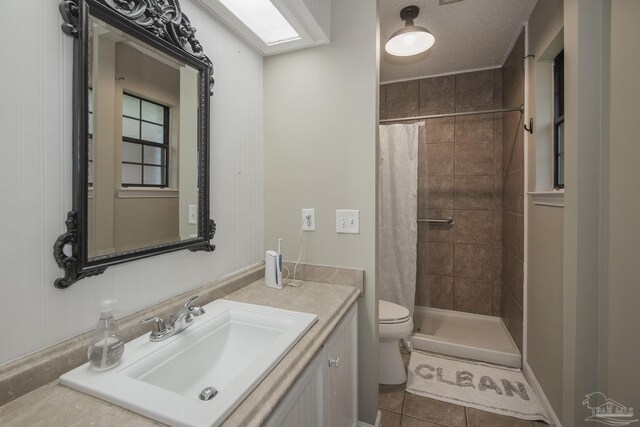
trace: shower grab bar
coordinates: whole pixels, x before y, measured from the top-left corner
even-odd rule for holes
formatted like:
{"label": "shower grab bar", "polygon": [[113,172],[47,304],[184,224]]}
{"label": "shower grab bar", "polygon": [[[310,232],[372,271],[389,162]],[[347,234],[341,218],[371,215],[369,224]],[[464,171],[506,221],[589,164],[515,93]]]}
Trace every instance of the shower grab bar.
{"label": "shower grab bar", "polygon": [[442,224],[446,224],[451,226],[455,224],[455,221],[453,217],[448,217],[444,219],[417,219],[418,224],[419,223],[431,223]]}

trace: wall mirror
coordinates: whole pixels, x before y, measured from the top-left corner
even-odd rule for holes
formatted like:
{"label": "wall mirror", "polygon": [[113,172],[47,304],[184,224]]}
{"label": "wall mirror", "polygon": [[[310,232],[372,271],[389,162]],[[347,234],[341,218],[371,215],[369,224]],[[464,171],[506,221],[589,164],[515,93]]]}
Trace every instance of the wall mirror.
{"label": "wall mirror", "polygon": [[64,0],[60,4],[63,31],[74,38],[73,107],[73,206],[66,219],[67,231],[54,243],[54,256],[65,275],[54,282],[56,287],[65,288],[85,277],[103,273],[108,266],[181,249],[214,251],[212,243],[216,225],[209,217],[209,100],[213,88],[212,64],[195,37],[195,31],[176,0]]}

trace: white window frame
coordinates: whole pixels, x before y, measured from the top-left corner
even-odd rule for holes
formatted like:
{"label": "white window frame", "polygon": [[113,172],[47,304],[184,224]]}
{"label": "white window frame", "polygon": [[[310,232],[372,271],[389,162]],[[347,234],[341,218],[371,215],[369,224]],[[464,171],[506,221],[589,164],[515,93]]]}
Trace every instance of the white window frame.
{"label": "white window frame", "polygon": [[539,58],[535,58],[535,154],[535,166],[534,191],[527,192],[535,205],[558,207],[564,207],[564,189],[554,189],[554,103],[553,60],[564,47],[563,30],[560,31]]}

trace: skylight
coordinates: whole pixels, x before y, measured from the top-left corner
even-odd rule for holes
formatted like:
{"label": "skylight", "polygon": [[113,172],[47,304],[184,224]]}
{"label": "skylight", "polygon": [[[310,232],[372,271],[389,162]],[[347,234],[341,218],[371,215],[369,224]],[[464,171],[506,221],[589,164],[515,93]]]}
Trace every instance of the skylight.
{"label": "skylight", "polygon": [[300,36],[275,6],[268,0],[219,0],[223,5],[269,46],[300,39]]}

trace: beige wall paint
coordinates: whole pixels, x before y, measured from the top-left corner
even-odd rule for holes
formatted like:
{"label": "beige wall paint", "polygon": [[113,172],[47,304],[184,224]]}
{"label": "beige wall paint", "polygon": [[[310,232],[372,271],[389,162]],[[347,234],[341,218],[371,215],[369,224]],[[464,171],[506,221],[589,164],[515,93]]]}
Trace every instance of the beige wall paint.
{"label": "beige wall paint", "polygon": [[94,52],[92,83],[93,87],[101,89],[93,92],[94,105],[93,110],[94,123],[93,128],[94,132],[93,151],[94,160],[93,217],[95,229],[91,236],[96,240],[88,244],[95,250],[89,255],[96,254],[114,253],[114,190],[113,185],[115,178],[114,163],[115,147],[114,143],[116,132],[116,117],[114,109],[115,101],[115,88],[116,82],[115,75],[116,53],[115,43],[104,35],[93,38]]}
{"label": "beige wall paint", "polygon": [[640,169],[637,164],[640,159],[640,123],[637,114],[640,109],[640,81],[637,76],[640,65],[640,25],[640,2],[633,0],[616,0],[611,2],[610,79],[610,137],[608,226],[609,272],[608,281],[604,282],[606,295],[600,303],[604,313],[602,338],[607,347],[602,362],[603,378],[607,395],[625,405],[634,407],[637,413],[640,406],[640,371],[637,366],[638,356],[640,352],[640,335],[637,330],[640,323],[640,281],[637,276],[640,263],[640,224],[637,219],[640,208],[640,193],[637,188],[640,181]]}
{"label": "beige wall paint", "polygon": [[158,244],[177,241],[179,238],[178,233],[178,198],[120,198],[116,196],[114,214],[114,236],[115,248],[117,252]]}
{"label": "beige wall paint", "polygon": [[562,326],[563,246],[563,209],[555,207],[537,206],[529,201],[528,234],[528,300],[527,343],[527,361],[557,415],[562,412]]}
{"label": "beige wall paint", "polygon": [[[179,198],[119,198],[117,193],[121,186],[122,177],[121,170],[122,101],[123,93],[130,93],[152,101],[159,102],[171,108],[170,127],[171,131],[169,159],[171,170],[177,169],[180,145],[178,138],[180,119],[180,71],[130,46],[121,42],[116,44],[115,62],[115,74],[118,79],[115,88],[114,109],[116,118],[114,146],[112,195],[114,199],[113,229],[115,252],[148,246],[153,244],[179,240],[179,217],[178,212]],[[172,188],[177,188],[177,173],[171,172],[170,184]]]}
{"label": "beige wall paint", "polygon": [[[528,212],[528,233],[527,308],[528,312],[527,331],[527,353],[525,357],[551,405],[558,416],[562,413],[562,343],[563,235],[563,208],[534,205],[529,198],[526,208]],[[526,191],[542,190],[535,185],[548,178],[536,176],[537,161],[552,162],[552,157],[540,157],[535,154],[543,150],[535,144],[545,144],[547,140],[541,137],[551,132],[551,127],[541,125],[543,118],[536,115],[536,111],[546,112],[550,116],[551,95],[543,92],[536,87],[536,82],[545,77],[550,83],[551,67],[543,58],[543,54],[563,27],[563,0],[540,0],[530,17],[527,28],[528,32],[529,54],[535,55],[534,59],[527,60],[528,88],[527,110],[536,125],[536,131],[528,137],[528,163],[529,187]],[[549,75],[535,75],[543,72]]]}
{"label": "beige wall paint", "polygon": [[[122,106],[123,92],[131,93],[171,107],[171,132],[176,135],[172,138],[169,158],[173,169],[177,170],[179,142],[177,135],[180,121],[180,71],[122,42],[114,42],[113,33],[108,32],[94,38],[94,47],[97,52],[94,56],[93,91],[95,103],[94,112],[94,168],[95,174],[93,194],[94,200],[90,205],[91,224],[93,228],[89,236],[90,256],[107,254],[179,240],[178,198],[162,198],[133,197],[122,198],[117,194],[121,188]],[[173,176],[171,188],[178,188],[177,176]],[[195,166],[195,146],[192,161]]]}
{"label": "beige wall paint", "polygon": [[562,28],[564,24],[563,17],[563,0],[539,0],[528,21],[528,33],[529,53],[535,55],[539,59],[548,46],[551,44],[558,33]]}
{"label": "beige wall paint", "polygon": [[[640,49],[636,42],[640,37],[640,2],[629,0],[540,1],[529,22],[532,51],[540,60],[545,48],[553,43],[561,26],[559,6],[563,6],[564,21],[566,122],[566,182],[564,210],[529,205],[529,363],[564,425],[588,425],[584,418],[590,414],[581,403],[585,394],[598,390],[624,405],[637,408],[640,404],[637,385],[640,381],[640,373],[635,365],[640,351],[640,336],[637,332],[640,316],[637,306],[640,296],[637,275],[639,256],[640,227],[637,223],[637,213],[640,208],[638,192],[640,147],[637,142],[640,126],[635,114],[640,108],[640,85],[636,76],[640,63]],[[535,170],[535,145],[529,147],[530,173]],[[536,106],[529,104],[529,111],[535,111]],[[538,70],[529,63],[530,72]],[[557,287],[562,282],[562,294]]]}
{"label": "beige wall paint", "polygon": [[179,236],[182,240],[187,239],[198,232],[197,224],[189,224],[189,205],[198,206],[198,184],[197,179],[198,175],[197,158],[198,149],[197,145],[198,139],[198,71],[188,66],[180,68],[180,99],[179,154],[178,180],[179,192],[178,216],[179,220]]}
{"label": "beige wall paint", "polygon": [[[307,262],[365,269],[365,294],[359,302],[359,419],[369,423],[374,423],[377,409],[377,292],[375,279],[377,102],[377,54],[376,41],[377,2],[359,0],[334,2],[332,6],[332,39],[330,45],[269,57],[264,60],[265,171],[265,249],[276,248],[278,238],[284,238],[284,259],[295,260],[298,252],[298,235],[301,225],[301,208],[316,208],[317,231],[303,234],[304,250],[302,260]],[[335,209],[360,209],[360,234],[336,234],[335,229]]]}
{"label": "beige wall paint", "polygon": [[639,177],[637,162],[640,154],[637,139],[640,129],[636,116],[640,99],[640,85],[637,78],[639,48],[636,42],[640,36],[637,22],[640,17],[640,5],[636,1],[579,0],[565,0],[565,49],[573,55],[565,55],[567,111],[567,187],[565,195],[563,329],[564,354],[563,425],[584,425],[585,409],[580,403],[584,394],[599,390],[625,406],[638,407],[640,395],[637,388],[640,378],[636,363],[640,348],[640,336],[637,331],[640,316],[637,304],[640,298],[637,275],[640,233],[636,215],[640,205],[637,188]]}
{"label": "beige wall paint", "polygon": [[606,30],[609,2],[600,0],[564,0],[565,88],[565,188],[563,268],[563,405],[561,418],[563,425],[574,426],[590,424],[584,421],[587,413],[581,403],[584,396],[600,388],[599,378],[600,316],[599,298],[603,256],[603,219],[607,212],[606,190],[603,185],[606,181],[606,170],[602,170],[601,159],[608,147],[608,136],[604,132],[608,118],[607,89],[607,55],[609,47]]}

